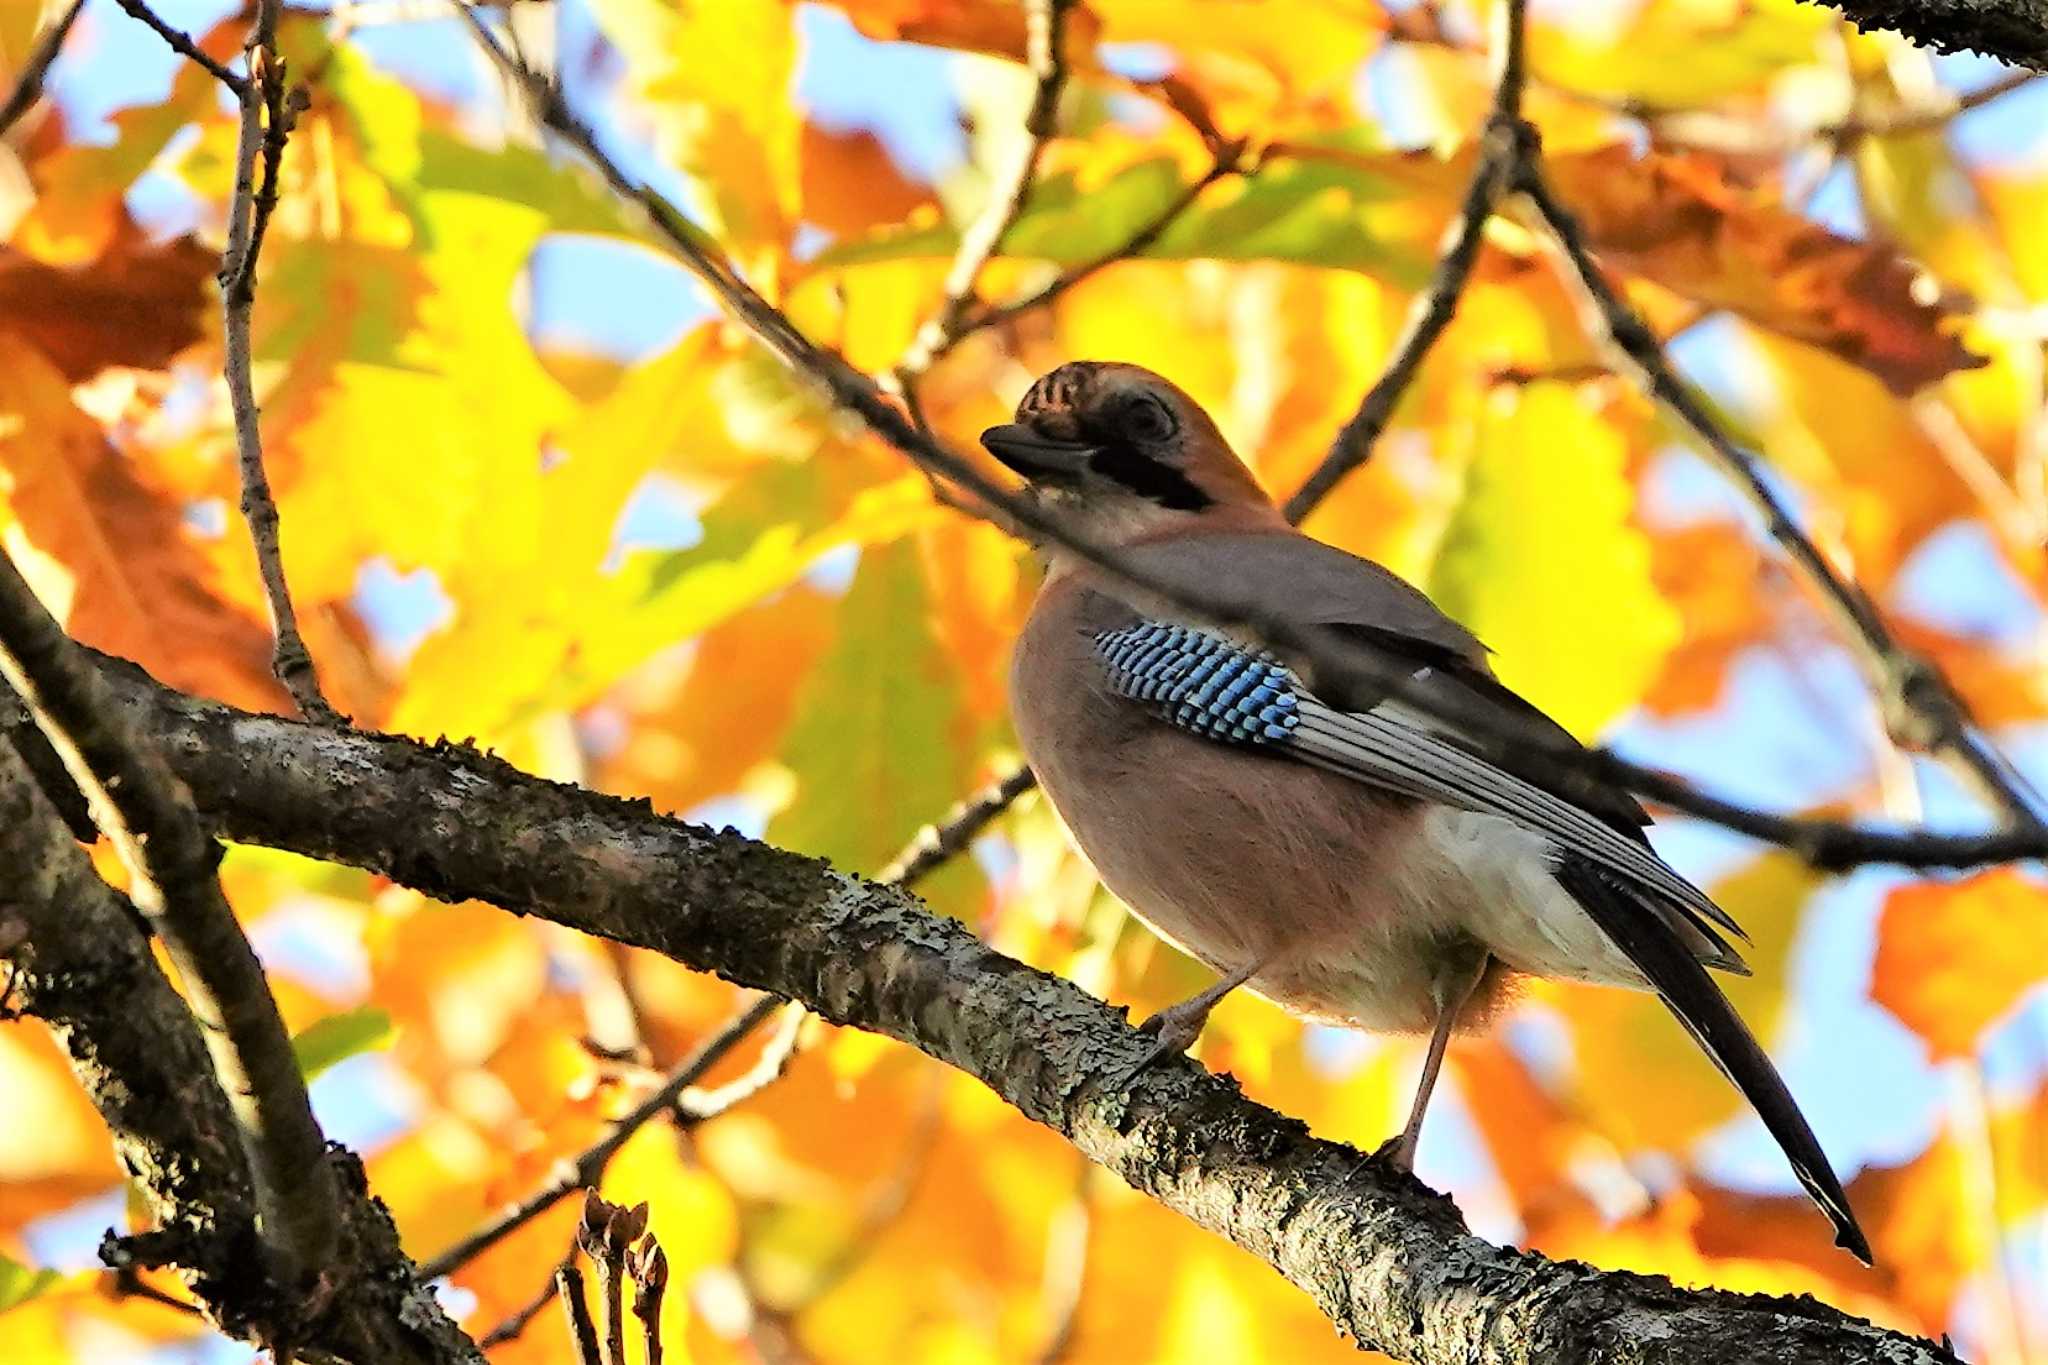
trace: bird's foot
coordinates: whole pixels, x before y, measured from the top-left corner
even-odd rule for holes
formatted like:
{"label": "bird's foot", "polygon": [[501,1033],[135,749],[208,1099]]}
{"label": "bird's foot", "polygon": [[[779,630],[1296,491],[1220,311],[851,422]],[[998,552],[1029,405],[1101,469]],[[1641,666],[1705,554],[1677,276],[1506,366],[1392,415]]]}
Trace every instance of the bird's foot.
{"label": "bird's foot", "polygon": [[1117,1089],[1128,1089],[1141,1074],[1166,1057],[1185,1054],[1199,1037],[1214,1001],[1198,998],[1161,1009],[1138,1026],[1139,1032],[1154,1036],[1154,1043],[1141,1060],[1126,1071],[1117,1084]]}
{"label": "bird's foot", "polygon": [[1383,1164],[1392,1170],[1405,1175],[1413,1176],[1417,1143],[1415,1134],[1405,1131],[1387,1140],[1374,1150],[1369,1159]]}

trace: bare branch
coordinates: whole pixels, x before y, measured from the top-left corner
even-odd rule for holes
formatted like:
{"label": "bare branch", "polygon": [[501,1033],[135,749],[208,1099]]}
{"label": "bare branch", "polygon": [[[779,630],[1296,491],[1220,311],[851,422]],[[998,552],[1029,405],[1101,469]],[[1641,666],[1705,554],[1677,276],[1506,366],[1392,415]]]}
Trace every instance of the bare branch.
{"label": "bare branch", "polygon": [[905,392],[970,331],[969,317],[984,308],[977,292],[980,275],[1023,210],[1045,151],[1056,130],[1056,114],[1069,75],[1064,42],[1067,15],[1074,0],[1026,0],[1026,64],[1037,84],[1024,120],[1025,139],[1018,147],[1015,160],[993,187],[982,212],[964,233],[944,285],[945,295],[936,315],[925,323],[893,371],[893,382]]}
{"label": "bare branch", "polygon": [[1231,140],[1215,147],[1213,164],[1148,221],[1112,250],[1065,270],[1034,293],[998,306],[989,306],[972,316],[970,331],[999,326],[1052,303],[1068,291],[1113,264],[1143,255],[1197,202],[1205,190],[1222,179],[1252,169],[1244,142]]}
{"label": "bare branch", "polygon": [[143,0],[114,0],[124,11],[157,33],[172,49],[204,69],[240,99],[244,97],[249,84],[247,80],[205,53],[188,34],[169,25]]}
{"label": "bare branch", "polygon": [[601,1365],[596,1329],[585,1298],[583,1276],[571,1260],[559,1267],[555,1278],[556,1290],[568,1320],[577,1365]]}
{"label": "bare branch", "polygon": [[[8,872],[0,926],[11,991],[25,1010],[47,1022],[108,1128],[121,1161],[150,1212],[151,1231],[103,1242],[101,1255],[113,1269],[118,1292],[158,1297],[138,1274],[144,1265],[173,1264],[182,1272],[211,1323],[236,1338],[299,1349],[304,1358],[388,1361],[427,1365],[479,1362],[474,1349],[446,1318],[402,1256],[387,1214],[363,1197],[361,1167],[344,1151],[322,1154],[350,1195],[340,1263],[322,1267],[338,1287],[323,1302],[251,1270],[265,1259],[240,1122],[218,1082],[200,1026],[155,963],[130,903],[103,883],[9,742],[0,738],[0,863]],[[192,1305],[170,1298],[169,1305],[190,1313]]]}
{"label": "bare branch", "polygon": [[1971,50],[2037,70],[2048,71],[2048,0],[1808,0],[1842,12],[1860,28],[1892,30],[1939,51]]}
{"label": "bare branch", "polygon": [[1549,187],[1534,155],[1521,159],[1514,172],[1514,188],[1527,197],[1555,237],[1591,316],[1646,389],[1709,450],[1763,517],[1770,536],[1818,590],[1865,663],[1885,707],[1887,726],[1898,743],[1949,757],[2013,822],[2042,827],[2025,782],[1974,728],[1959,697],[1935,667],[1900,644],[1864,590],[1836,568],[1797,523],[1757,455],[1737,444],[1715,421],[1671,367],[1647,324],[1613,289],[1594,260],[1577,221]]}
{"label": "bare branch", "polygon": [[942,823],[924,826],[878,876],[878,881],[910,886],[966,848],[1020,796],[1035,787],[1037,781],[1029,768],[1020,765],[948,812]]}
{"label": "bare branch", "polygon": [[[560,1167],[554,1178],[499,1216],[420,1267],[423,1278],[436,1279],[453,1273],[478,1255],[575,1192],[595,1185],[618,1150],[649,1121],[675,1109],[683,1092],[696,1083],[785,1002],[769,994],[746,1006],[672,1070],[662,1084],[611,1126],[604,1136]],[[700,1120],[711,1115],[692,1111],[691,1118]]]}
{"label": "bare branch", "polygon": [[1284,513],[1297,524],[1325,499],[1343,477],[1366,461],[1427,354],[1452,320],[1484,239],[1484,232],[1529,135],[1520,113],[1526,82],[1523,0],[1501,0],[1495,11],[1500,19],[1494,38],[1495,66],[1493,109],[1480,140],[1480,157],[1459,213],[1446,230],[1435,270],[1427,287],[1414,301],[1385,369],[1338,434],[1323,461],[1285,504]]}
{"label": "bare branch", "polygon": [[1951,1361],[1939,1347],[1866,1325],[1809,1301],[1678,1290],[1661,1280],[1549,1261],[1472,1238],[1451,1203],[1243,1098],[1232,1082],[1177,1058],[1143,1074],[1131,1090],[1116,1081],[1150,1046],[1117,1012],[1071,984],[1004,957],[957,923],[932,916],[904,894],[742,838],[659,817],[642,805],[529,777],[487,754],[245,713],[153,689],[127,674],[120,682],[230,836],[370,869],[442,899],[481,899],[666,955],[793,1000],[835,1022],[883,1032],[973,1075],[1128,1182],[1275,1265],[1360,1342],[1426,1365],[1482,1358],[1506,1365],[1543,1358],[1666,1365],[1699,1360],[1784,1363],[1881,1357],[1905,1365]]}
{"label": "bare branch", "polygon": [[643,1365],[661,1365],[663,1354],[661,1327],[661,1308],[669,1277],[667,1258],[650,1230],[629,1252],[626,1263],[635,1285],[633,1313],[642,1323]]}
{"label": "bare branch", "polygon": [[214,875],[220,849],[201,826],[183,784],[117,709],[99,673],[57,626],[10,561],[0,555],[0,666],[90,804],[96,823],[112,842],[134,882],[134,901],[160,933],[202,1026],[217,1075],[240,1124],[273,1278],[284,1286],[325,1271],[337,1236],[337,1195],[324,1158],[324,1140],[314,1119],[290,1044],[262,970]]}
{"label": "bare branch", "polygon": [[[279,0],[256,0],[256,19],[246,49],[250,77],[235,88],[240,110],[235,186],[229,209],[228,229],[218,278],[222,295],[225,372],[233,417],[242,490],[241,511],[250,532],[274,628],[273,670],[307,720],[332,724],[340,719],[321,694],[314,666],[298,625],[282,562],[279,516],[266,473],[251,366],[251,333],[256,265],[266,231],[277,202],[283,150],[304,95],[289,88],[285,66],[275,47]],[[261,156],[261,187],[256,186],[256,165]]]}
{"label": "bare branch", "polygon": [[45,79],[73,25],[84,7],[84,0],[72,0],[69,8],[39,36],[27,56],[13,90],[0,105],[0,135],[4,135],[41,97]]}

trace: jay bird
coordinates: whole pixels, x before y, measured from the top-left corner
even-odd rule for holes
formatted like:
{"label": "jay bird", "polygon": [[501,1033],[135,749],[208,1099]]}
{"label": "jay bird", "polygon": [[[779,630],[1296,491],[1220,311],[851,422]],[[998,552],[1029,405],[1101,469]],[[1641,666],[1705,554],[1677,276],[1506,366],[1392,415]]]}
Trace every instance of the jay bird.
{"label": "jay bird", "polygon": [[1626,792],[1528,757],[1532,750],[1577,750],[1569,733],[1495,679],[1478,640],[1390,570],[1300,534],[1284,519],[1202,409],[1169,381],[1134,365],[1076,361],[1038,378],[1008,424],[984,432],[984,447],[1027,481],[1027,495],[1132,567],[1198,594],[1221,587],[1262,614],[1336,633],[1423,686],[1493,717],[1485,735],[1455,726],[1352,679],[1319,679],[1308,665],[1180,619],[1055,543],[1043,545],[1048,570],[1012,659],[1012,709],[1021,744],[1050,801],[1107,886],[1158,934],[1221,974],[1215,985],[1147,1020],[1156,1059],[1190,1047],[1215,1003],[1240,985],[1307,1019],[1431,1037],[1408,1121],[1385,1155],[1408,1171],[1450,1034],[1486,1024],[1519,974],[1653,991],[1756,1110],[1844,1247],[1867,1263],[1870,1251],[1834,1172],[1774,1066],[1706,970],[1748,973],[1723,933],[1742,934],[1732,919],[1651,851],[1643,808]]}

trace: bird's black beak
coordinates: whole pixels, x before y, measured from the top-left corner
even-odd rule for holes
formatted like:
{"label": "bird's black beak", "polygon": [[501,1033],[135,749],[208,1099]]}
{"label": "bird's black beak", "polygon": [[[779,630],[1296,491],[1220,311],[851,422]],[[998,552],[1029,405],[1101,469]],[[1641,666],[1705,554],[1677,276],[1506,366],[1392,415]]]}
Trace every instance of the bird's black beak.
{"label": "bird's black beak", "polygon": [[1077,476],[1098,448],[1088,443],[1049,437],[1024,424],[1013,423],[992,427],[983,432],[980,439],[985,448],[1006,466],[1028,480]]}

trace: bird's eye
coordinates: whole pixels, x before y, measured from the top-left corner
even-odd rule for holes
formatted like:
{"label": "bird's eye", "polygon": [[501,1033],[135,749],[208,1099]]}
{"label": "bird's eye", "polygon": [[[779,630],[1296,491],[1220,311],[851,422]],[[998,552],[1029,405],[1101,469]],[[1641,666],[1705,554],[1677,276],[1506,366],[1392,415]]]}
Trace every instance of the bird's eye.
{"label": "bird's eye", "polygon": [[1140,392],[1132,395],[1119,414],[1118,424],[1124,436],[1141,443],[1163,442],[1176,434],[1179,426],[1177,417],[1163,401],[1151,394]]}

